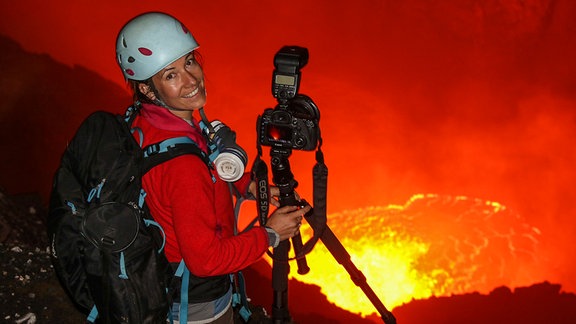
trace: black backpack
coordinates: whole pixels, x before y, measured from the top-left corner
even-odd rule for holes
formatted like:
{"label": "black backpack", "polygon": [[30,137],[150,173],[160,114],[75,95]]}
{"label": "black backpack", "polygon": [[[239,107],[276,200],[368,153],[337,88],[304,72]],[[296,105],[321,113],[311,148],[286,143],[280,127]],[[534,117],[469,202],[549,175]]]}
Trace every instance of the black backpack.
{"label": "black backpack", "polygon": [[172,139],[142,148],[132,135],[131,124],[139,110],[131,106],[124,116],[101,111],[93,113],[81,125],[62,156],[60,165],[55,175],[50,200],[47,231],[49,236],[52,264],[63,287],[79,309],[86,313],[90,322],[107,323],[166,323],[171,303],[167,289],[174,273],[163,253],[164,238],[161,228],[152,218],[144,202],[145,193],[141,187],[141,177],[154,166],[182,154],[197,154],[210,167],[209,159],[192,140],[186,137]]}

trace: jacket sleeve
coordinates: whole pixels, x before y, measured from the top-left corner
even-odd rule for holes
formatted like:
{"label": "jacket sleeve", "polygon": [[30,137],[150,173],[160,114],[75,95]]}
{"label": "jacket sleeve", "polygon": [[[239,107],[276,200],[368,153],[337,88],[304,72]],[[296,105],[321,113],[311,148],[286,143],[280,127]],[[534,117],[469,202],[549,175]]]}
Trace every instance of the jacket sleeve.
{"label": "jacket sleeve", "polygon": [[250,197],[249,193],[248,192],[249,185],[252,181],[250,173],[244,173],[244,175],[237,181],[233,184],[234,186],[242,196],[242,197],[246,198]]}
{"label": "jacket sleeve", "polygon": [[234,234],[234,213],[231,195],[227,184],[209,172],[206,166],[197,156],[182,156],[166,163],[162,177],[163,187],[172,212],[174,231],[182,257],[191,272],[197,276],[210,276],[226,274],[238,271],[259,260],[268,247],[268,236],[264,228],[257,227],[236,236]]}

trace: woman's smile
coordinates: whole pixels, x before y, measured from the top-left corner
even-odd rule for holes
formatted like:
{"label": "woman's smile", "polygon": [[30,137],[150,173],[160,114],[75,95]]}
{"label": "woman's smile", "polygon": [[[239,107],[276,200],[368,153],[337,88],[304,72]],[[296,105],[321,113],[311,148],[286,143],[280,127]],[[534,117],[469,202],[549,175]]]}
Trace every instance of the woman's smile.
{"label": "woman's smile", "polygon": [[198,94],[199,90],[199,88],[195,88],[192,92],[188,94],[183,96],[185,98],[191,98]]}

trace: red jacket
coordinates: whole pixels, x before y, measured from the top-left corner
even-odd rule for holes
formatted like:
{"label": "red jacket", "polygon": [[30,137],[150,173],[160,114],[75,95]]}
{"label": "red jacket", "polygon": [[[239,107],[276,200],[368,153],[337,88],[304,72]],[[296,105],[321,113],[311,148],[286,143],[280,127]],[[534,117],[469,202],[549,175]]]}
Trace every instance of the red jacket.
{"label": "red jacket", "polygon": [[[190,154],[178,157],[155,167],[143,177],[143,187],[147,194],[146,201],[154,218],[164,229],[166,236],[165,254],[170,262],[178,262],[183,258],[189,270],[195,275],[200,277],[221,275],[235,272],[244,268],[258,260],[268,248],[268,235],[264,228],[256,227],[244,233],[234,236],[234,213],[233,202],[228,184],[220,179],[214,170],[210,170],[212,177],[204,163],[199,157]],[[200,130],[197,122],[193,121],[193,126],[165,109],[154,105],[143,104],[140,115],[135,119],[133,126],[141,129],[144,135],[144,146],[172,137],[187,136],[194,140],[206,152],[206,141]],[[234,184],[244,194],[250,181],[249,173]],[[135,137],[138,141],[138,133],[134,132]]]}

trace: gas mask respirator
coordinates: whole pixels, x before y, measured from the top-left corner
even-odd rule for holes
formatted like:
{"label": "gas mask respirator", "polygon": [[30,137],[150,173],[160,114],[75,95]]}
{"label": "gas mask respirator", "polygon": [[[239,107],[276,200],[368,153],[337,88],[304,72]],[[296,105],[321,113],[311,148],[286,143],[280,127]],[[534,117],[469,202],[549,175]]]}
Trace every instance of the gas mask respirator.
{"label": "gas mask respirator", "polygon": [[208,144],[210,152],[210,160],[213,162],[219,177],[223,180],[229,182],[234,182],[240,179],[244,172],[248,160],[246,152],[242,148],[236,144],[236,133],[217,119],[209,123],[203,117],[199,124],[203,133],[208,140]]}

